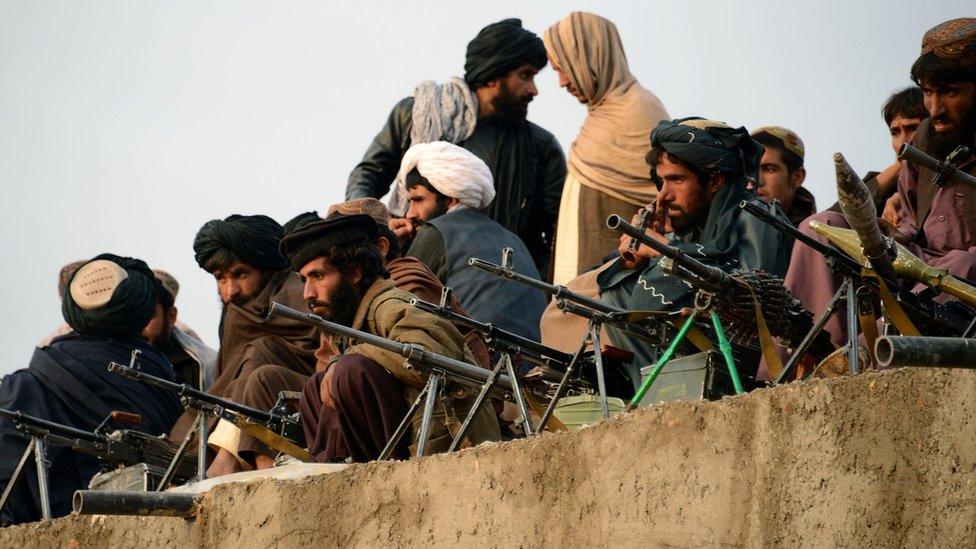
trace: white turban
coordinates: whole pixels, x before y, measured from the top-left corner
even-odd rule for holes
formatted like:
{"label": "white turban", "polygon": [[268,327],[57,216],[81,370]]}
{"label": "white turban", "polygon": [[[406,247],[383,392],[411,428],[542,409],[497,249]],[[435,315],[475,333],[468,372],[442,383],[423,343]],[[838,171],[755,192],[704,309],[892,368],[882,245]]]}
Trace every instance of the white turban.
{"label": "white turban", "polygon": [[397,176],[397,188],[400,196],[407,196],[406,177],[414,168],[439,192],[449,197],[456,198],[463,205],[478,209],[482,209],[488,206],[496,195],[492,175],[485,162],[469,151],[459,146],[443,141],[436,141],[428,143],[415,144],[406,152]]}

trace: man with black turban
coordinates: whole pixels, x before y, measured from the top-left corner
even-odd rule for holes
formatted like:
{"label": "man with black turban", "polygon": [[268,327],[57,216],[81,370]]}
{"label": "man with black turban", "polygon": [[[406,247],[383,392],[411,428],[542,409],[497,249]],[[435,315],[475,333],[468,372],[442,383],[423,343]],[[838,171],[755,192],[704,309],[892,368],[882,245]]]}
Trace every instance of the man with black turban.
{"label": "man with black turban", "polygon": [[[247,390],[249,378],[264,365],[277,365],[308,377],[315,369],[315,351],[320,340],[315,329],[295,321],[278,317],[266,320],[271,302],[276,301],[298,308],[304,306],[301,280],[288,267],[288,261],[277,250],[284,231],[276,221],[264,215],[232,215],[225,219],[209,221],[200,229],[194,242],[195,257],[199,266],[214,276],[223,305],[216,375],[209,393],[260,409],[267,410],[274,406],[277,395]],[[219,422],[210,437],[210,445],[219,449],[207,475],[213,476],[241,470],[262,459],[272,459],[275,453],[261,442],[226,422]],[[191,426],[196,412],[186,411],[171,434],[172,440],[180,440]],[[291,390],[301,390],[300,384]]]}
{"label": "man with black turban", "polygon": [[[520,237],[529,249],[541,274],[548,272],[554,229],[566,173],[565,159],[558,143],[551,133],[526,120],[528,104],[537,93],[533,77],[547,64],[546,49],[538,36],[522,27],[519,19],[508,19],[486,26],[467,46],[464,79],[455,77],[442,85],[428,80],[417,86],[412,95],[397,102],[385,124],[347,180],[346,199],[384,196],[395,179],[403,157],[412,144],[445,141],[463,146],[483,160],[491,170],[495,187],[495,198],[485,209],[491,218]],[[392,214],[402,216],[406,213],[406,198],[394,189],[390,205]],[[408,232],[409,224],[405,219],[397,219],[401,231]]]}
{"label": "man with black turban", "polygon": [[[744,128],[733,128],[723,123],[699,118],[685,118],[660,122],[651,135],[651,151],[647,157],[652,180],[658,188],[655,206],[658,211],[665,212],[666,228],[657,230],[650,228],[645,232],[658,240],[678,248],[699,261],[729,271],[733,269],[761,269],[778,276],[784,275],[788,262],[788,251],[779,232],[752,216],[741,212],[739,205],[743,200],[759,200],[746,186],[750,181],[755,185],[763,149]],[[597,282],[594,291],[602,301],[632,310],[675,311],[692,306],[695,291],[679,278],[666,273],[658,255],[646,246],[640,246],[636,262],[619,257],[604,265],[595,275],[581,275]],[[644,341],[630,339],[613,328],[606,328],[611,343],[632,352],[635,357],[628,366],[635,388],[641,383],[640,368],[653,363],[654,354]],[[548,310],[543,319],[543,341],[551,338],[552,329],[569,332],[551,321],[555,316]],[[628,249],[629,237],[621,237],[621,254]],[[752,377],[754,371],[743,371],[744,377]]]}
{"label": "man with black turban", "polygon": [[[142,423],[132,428],[154,435],[166,434],[180,414],[179,400],[172,393],[109,373],[106,366],[111,361],[127,364],[134,349],[142,352],[137,365],[143,372],[172,381],[176,380],[172,366],[161,352],[138,336],[152,316],[161,286],[151,270],[141,260],[103,254],[81,265],[68,279],[61,312],[73,332],[55,338],[47,345],[36,349],[28,367],[6,376],[0,385],[0,406],[80,429],[92,431],[113,411],[124,411],[141,415]],[[63,445],[48,448],[50,501],[53,516],[65,516],[71,511],[71,499],[75,490],[84,488],[101,467],[97,458],[74,452]],[[27,467],[14,490],[10,501],[0,514],[0,523],[5,525],[40,519],[40,505],[35,467]],[[7,418],[0,420],[0,490],[5,489],[28,442]]]}

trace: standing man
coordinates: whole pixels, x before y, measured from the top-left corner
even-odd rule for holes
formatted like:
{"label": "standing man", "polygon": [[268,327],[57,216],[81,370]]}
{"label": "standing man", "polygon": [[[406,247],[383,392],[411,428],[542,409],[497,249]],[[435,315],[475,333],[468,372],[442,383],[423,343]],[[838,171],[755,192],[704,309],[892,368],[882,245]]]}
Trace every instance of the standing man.
{"label": "standing man", "polygon": [[[545,47],[536,35],[524,29],[519,19],[507,19],[484,27],[467,46],[464,79],[454,78],[443,86],[428,80],[417,86],[413,94],[397,103],[383,127],[348,178],[346,200],[367,197],[380,198],[389,191],[405,154],[412,144],[442,140],[461,145],[485,161],[494,176],[496,199],[486,207],[489,217],[520,236],[530,251],[540,272],[547,273],[562,188],[566,173],[565,159],[558,143],[551,133],[526,120],[528,105],[538,93],[533,78],[546,64]],[[405,198],[394,195],[390,206],[394,214],[403,215],[406,208]]]}
{"label": "standing man", "polygon": [[405,255],[415,257],[426,265],[445,285],[454,289],[462,305],[472,317],[534,340],[539,341],[539,322],[547,298],[540,290],[498,278],[468,265],[468,260],[474,257],[496,261],[504,248],[513,248],[515,271],[539,279],[531,254],[519,237],[480,211],[493,199],[495,193],[491,173],[483,161],[468,150],[444,141],[413,145],[405,156],[396,181],[400,192],[407,196],[410,206],[406,216],[410,227],[417,227],[413,241]]}
{"label": "standing man", "polygon": [[[225,219],[208,221],[197,233],[194,243],[196,261],[202,269],[213,275],[223,305],[216,377],[209,393],[267,411],[273,406],[276,395],[247,390],[249,378],[263,366],[271,364],[286,368],[307,376],[315,370],[315,352],[320,338],[316,330],[302,323],[282,318],[266,319],[271,303],[275,301],[294,307],[303,307],[302,282],[288,267],[288,261],[277,251],[284,231],[272,218],[261,215],[232,215]],[[270,460],[275,454],[262,443],[222,420],[211,434],[209,442],[220,450],[208,470],[208,477],[241,470],[261,459]],[[190,426],[195,413],[187,411],[170,436],[178,440]]]}
{"label": "standing man", "polygon": [[651,147],[647,137],[656,125],[669,117],[660,100],[640,84],[631,73],[617,29],[612,22],[591,13],[574,12],[542,33],[550,64],[559,76],[559,84],[587,107],[587,117],[570,149],[567,175],[559,210],[554,277],[556,284],[568,282],[581,272],[597,264],[617,246],[618,236],[605,227],[606,217],[615,213],[628,218],[636,209],[652,203],[656,194],[648,174],[645,158]]}
{"label": "standing man", "polygon": [[[409,305],[413,295],[397,289],[387,275],[380,250],[374,243],[378,231],[376,222],[368,215],[348,215],[325,221],[313,222],[291,233],[282,241],[281,249],[305,281],[304,296],[312,312],[330,321],[403,343],[415,344],[427,351],[475,364],[474,356],[464,343],[464,339],[449,321]],[[304,423],[329,426],[321,432],[316,426],[310,434],[321,434],[321,440],[314,440],[316,459],[320,461],[367,461],[376,459],[426,382],[426,376],[404,366],[404,357],[369,345],[336,338],[335,344],[340,356],[328,365],[324,375],[311,378],[316,387],[306,389],[302,404]],[[426,450],[431,453],[447,450],[453,431],[472,406],[475,395],[469,390],[448,384],[443,402],[436,406]],[[467,437],[474,444],[500,438],[498,422],[489,406],[485,406],[476,417]],[[417,452],[402,442],[393,454],[403,459]],[[418,435],[420,415],[414,417],[414,438]],[[307,410],[314,416],[306,419]]]}

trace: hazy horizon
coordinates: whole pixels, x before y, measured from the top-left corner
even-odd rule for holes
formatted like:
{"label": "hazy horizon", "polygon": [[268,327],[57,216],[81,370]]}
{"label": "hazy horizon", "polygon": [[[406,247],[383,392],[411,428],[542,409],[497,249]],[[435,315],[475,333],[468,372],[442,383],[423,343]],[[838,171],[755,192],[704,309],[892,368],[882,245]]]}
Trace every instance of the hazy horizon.
{"label": "hazy horizon", "polygon": [[[973,5],[959,1],[924,6],[907,2],[825,2],[797,5],[779,2],[495,2],[475,8],[453,2],[260,3],[256,2],[0,2],[0,187],[2,194],[2,241],[7,257],[0,267],[0,297],[4,306],[0,375],[27,366],[35,343],[62,322],[55,284],[63,264],[107,252],[137,257],[171,272],[180,281],[179,316],[216,348],[220,307],[212,277],[198,268],[193,259],[192,238],[204,222],[234,213],[264,213],[283,223],[299,212],[324,209],[343,198],[347,176],[396,103],[424,79],[443,80],[463,73],[465,44],[487,23],[518,16],[536,34],[578,8],[603,15],[617,24],[634,75],[660,98],[672,117],[699,115],[740,126],[782,125],[793,129],[806,143],[807,183],[821,210],[835,201],[831,154],[841,150],[859,173],[883,169],[895,160],[880,109],[889,94],[912,84],[907,76],[925,30],[945,20],[966,15]],[[567,151],[585,115],[585,108],[560,87],[549,67],[536,78],[540,94],[530,106],[528,118],[552,132]]]}

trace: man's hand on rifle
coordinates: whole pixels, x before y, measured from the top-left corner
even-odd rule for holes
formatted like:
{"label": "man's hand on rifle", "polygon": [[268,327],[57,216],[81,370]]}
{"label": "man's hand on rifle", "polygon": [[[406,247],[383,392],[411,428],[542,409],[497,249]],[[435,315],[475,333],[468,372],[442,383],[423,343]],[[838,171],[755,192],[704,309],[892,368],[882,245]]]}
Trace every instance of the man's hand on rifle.
{"label": "man's hand on rifle", "polygon": [[[635,250],[630,249],[632,238],[624,234],[620,234],[618,250],[622,258],[623,266],[627,269],[635,269],[640,265],[646,263],[649,259],[659,256],[658,252],[647,246],[642,244]],[[665,244],[670,243],[667,238],[652,228],[656,223],[650,223],[650,225],[644,229],[644,233]],[[638,216],[636,213],[631,219],[631,224],[635,224],[639,223]]]}

